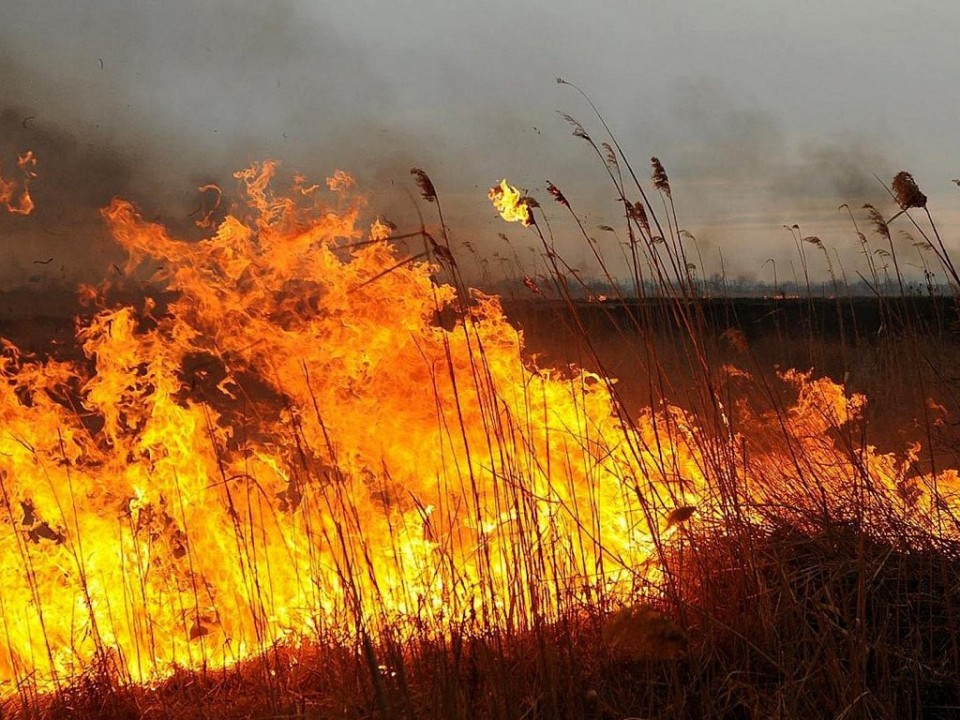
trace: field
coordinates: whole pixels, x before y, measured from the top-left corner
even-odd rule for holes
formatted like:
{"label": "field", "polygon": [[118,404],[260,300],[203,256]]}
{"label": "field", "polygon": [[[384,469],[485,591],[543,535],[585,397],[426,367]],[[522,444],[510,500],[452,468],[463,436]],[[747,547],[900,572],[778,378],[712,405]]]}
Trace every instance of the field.
{"label": "field", "polygon": [[[203,241],[181,241],[118,198],[102,213],[129,260],[116,279],[69,296],[7,293],[0,303],[0,334],[4,336],[1,453],[0,677],[4,714],[12,717],[505,718],[951,718],[960,714],[960,651],[956,608],[960,598],[960,376],[956,273],[922,194],[905,172],[890,187],[901,211],[888,220],[869,208],[884,255],[865,247],[864,283],[902,291],[862,299],[833,277],[834,297],[750,299],[710,295],[691,269],[665,169],[654,158],[651,182],[666,212],[660,221],[626,161],[605,143],[599,153],[624,204],[630,280],[619,283],[586,231],[606,297],[599,298],[555,250],[543,207],[504,182],[489,193],[506,220],[521,222],[542,248],[544,273],[516,279],[530,299],[502,300],[466,287],[463,250],[448,237],[439,195],[424,171],[412,171],[431,219],[407,233],[369,217],[344,173],[328,178],[326,195],[296,179],[289,194],[272,191],[276,167],[267,162],[237,174],[243,200],[206,223]],[[926,294],[907,293],[887,222],[918,215],[931,258]],[[798,260],[823,249],[797,232]],[[563,192],[548,185],[560,212],[575,214]]]}

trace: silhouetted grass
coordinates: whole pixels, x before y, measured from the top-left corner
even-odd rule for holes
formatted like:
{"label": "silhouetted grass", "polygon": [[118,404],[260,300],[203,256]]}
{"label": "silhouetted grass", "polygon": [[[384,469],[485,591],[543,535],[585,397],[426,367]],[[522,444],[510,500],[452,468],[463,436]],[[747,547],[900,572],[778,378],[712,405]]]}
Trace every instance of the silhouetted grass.
{"label": "silhouetted grass", "polygon": [[[624,600],[568,583],[555,598],[543,594],[563,564],[537,536],[524,488],[504,483],[496,507],[515,514],[515,560],[529,586],[512,588],[507,614],[483,585],[480,611],[439,630],[428,624],[396,628],[388,617],[361,618],[360,603],[342,610],[353,639],[323,629],[290,645],[262,643],[258,657],[224,669],[183,670],[149,688],[133,684],[120,672],[108,646],[88,673],[51,695],[36,695],[28,681],[3,705],[4,716],[38,718],[645,718],[948,718],[960,716],[960,549],[956,498],[937,486],[935,472],[960,466],[960,439],[949,413],[959,411],[955,304],[930,294],[936,310],[909,301],[889,223],[908,218],[932,250],[936,268],[957,292],[960,284],[922,193],[909,173],[896,176],[890,191],[901,210],[891,219],[869,206],[867,216],[886,247],[874,250],[850,213],[866,262],[864,283],[898,287],[900,297],[878,296],[869,312],[852,300],[822,241],[790,227],[804,275],[805,298],[769,302],[759,319],[731,298],[708,298],[692,258],[699,254],[683,227],[665,166],[654,157],[649,190],[597,113],[607,139],[598,142],[573,118],[574,135],[595,150],[623,206],[622,233],[629,280],[624,284],[577,214],[575,203],[551,182],[547,190],[587,242],[612,302],[582,303],[591,287],[557,252],[543,206],[532,204],[532,232],[547,271],[524,285],[547,298],[514,305],[513,313],[527,329],[531,348],[596,371],[610,390],[620,422],[642,435],[634,420],[645,411],[657,416],[647,451],[681,443],[693,447],[711,492],[708,507],[684,506],[679,495],[663,499],[668,521],[658,522],[659,508],[643,506],[654,536],[661,579]],[[799,391],[778,372],[778,364],[830,375],[870,400],[862,417],[848,422],[814,408],[815,425],[798,421],[792,410]],[[471,369],[464,375],[448,363],[449,378],[493,406],[485,349],[466,321],[452,324],[471,350]],[[337,549],[342,586],[353,588],[375,561],[358,550],[363,537],[309,537]],[[892,487],[877,482],[872,445],[904,450],[905,437],[922,441]],[[441,217],[438,243],[425,226],[416,234],[461,289],[465,286]],[[806,255],[811,250],[824,257],[837,298],[826,306],[813,295]],[[485,428],[490,446],[511,458],[525,457],[510,429],[493,421]],[[329,512],[350,519],[354,501],[334,483],[322,493]],[[413,171],[422,196],[439,210],[439,193],[425,172]],[[657,471],[683,485],[683,470],[665,462]],[[661,412],[667,402],[687,413],[684,425]],[[254,552],[256,541],[237,533],[237,553]],[[775,448],[786,467],[769,467],[762,450]],[[479,507],[479,492],[467,477],[462,490]],[[923,210],[926,226],[914,221],[909,211]],[[916,504],[922,488],[928,488],[929,505]],[[467,305],[459,305],[456,320],[466,320]],[[582,526],[592,528],[599,518],[582,517]],[[304,452],[303,473],[313,472]]]}

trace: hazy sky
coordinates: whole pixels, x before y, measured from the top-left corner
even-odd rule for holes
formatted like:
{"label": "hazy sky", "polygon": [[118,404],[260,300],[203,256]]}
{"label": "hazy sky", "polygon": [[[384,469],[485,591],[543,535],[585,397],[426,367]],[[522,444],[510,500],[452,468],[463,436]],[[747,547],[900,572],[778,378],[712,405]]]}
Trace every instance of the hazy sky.
{"label": "hazy sky", "polygon": [[[557,75],[575,82],[590,94],[643,174],[650,156],[659,155],[671,175],[682,224],[699,238],[708,272],[717,268],[721,248],[728,272],[766,275],[765,258],[788,259],[794,247],[782,225],[797,222],[855,263],[856,237],[836,206],[884,201],[885,193],[872,174],[888,180],[900,169],[912,170],[953,242],[957,239],[960,190],[949,181],[960,174],[960,94],[955,90],[960,53],[960,3],[944,0],[924,3],[751,0],[728,3],[699,0],[644,2],[460,2],[442,1],[242,2],[235,0],[34,0],[0,3],[0,167],[10,175],[18,152],[32,146],[39,156],[35,216],[0,216],[0,286],[59,277],[92,279],[108,270],[111,255],[94,210],[120,193],[166,221],[185,223],[199,182],[225,178],[254,159],[279,158],[286,169],[320,179],[339,167],[354,172],[372,196],[372,205],[403,215],[411,165],[427,169],[449,206],[454,234],[492,252],[504,250],[496,233],[506,230],[519,246],[531,238],[496,219],[485,198],[486,188],[503,176],[547,201],[544,180],[557,182],[593,226],[617,221],[614,196],[599,162],[555,112],[568,112],[602,137],[589,108],[571,88],[556,85]],[[562,247],[576,264],[586,255],[573,236]]]}

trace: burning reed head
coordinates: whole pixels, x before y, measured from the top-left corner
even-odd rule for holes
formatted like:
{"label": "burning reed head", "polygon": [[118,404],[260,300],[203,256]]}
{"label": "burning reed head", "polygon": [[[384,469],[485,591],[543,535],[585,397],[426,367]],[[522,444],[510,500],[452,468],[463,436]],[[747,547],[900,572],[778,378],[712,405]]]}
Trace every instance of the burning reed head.
{"label": "burning reed head", "polygon": [[489,188],[488,197],[503,219],[509,222],[519,222],[526,226],[530,226],[536,224],[531,209],[534,200],[525,196],[516,188],[510,185],[503,179],[499,184]]}

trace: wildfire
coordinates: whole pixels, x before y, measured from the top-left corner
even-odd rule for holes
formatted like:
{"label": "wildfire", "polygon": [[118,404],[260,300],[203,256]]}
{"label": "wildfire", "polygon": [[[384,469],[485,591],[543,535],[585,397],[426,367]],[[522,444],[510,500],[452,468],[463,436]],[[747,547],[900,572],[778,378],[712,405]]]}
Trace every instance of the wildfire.
{"label": "wildfire", "polygon": [[504,220],[511,222],[519,222],[528,227],[535,222],[528,202],[516,188],[510,185],[503,179],[499,184],[491,187],[488,193],[488,197]]}
{"label": "wildfire", "polygon": [[38,176],[34,168],[36,164],[36,157],[31,149],[18,156],[17,166],[23,176],[22,180],[6,179],[0,174],[0,204],[9,212],[28,216],[34,209],[34,202],[29,191],[29,183]]}
{"label": "wildfire", "polygon": [[[653,592],[659,579],[656,548],[692,516],[710,517],[720,500],[711,483],[711,439],[686,413],[672,406],[625,421],[615,409],[608,380],[592,373],[541,368],[525,357],[522,334],[506,321],[497,298],[476,292],[463,304],[427,262],[399,263],[384,222],[360,230],[364,200],[347,194],[353,179],[338,173],[327,186],[281,198],[269,188],[276,166],[267,162],[236,175],[248,201],[199,243],[182,241],[142,217],[131,203],[116,199],[103,213],[116,240],[129,253],[128,273],[162,265],[153,280],[179,295],[168,307],[113,307],[82,323],[77,336],[85,361],[38,360],[4,344],[0,390],[0,633],[0,680],[8,694],[28,681],[46,689],[108,658],[122,676],[140,681],[162,676],[178,665],[193,667],[232,663],[282,641],[392,631],[442,632],[454,622],[482,629],[522,626],[574,603]],[[868,449],[869,463],[845,463],[826,430],[856,421],[863,401],[826,380],[793,373],[782,377],[800,396],[784,420],[810,452],[810,469],[797,462],[798,449],[779,450],[758,440],[769,418],[745,418],[741,437],[721,439],[730,457],[730,482],[748,483],[757,500],[803,503],[804,472],[829,473],[811,503],[823,503],[824,486],[842,504],[851,493],[850,477],[868,466],[877,483],[899,490],[906,480],[896,459]],[[498,198],[516,221],[530,221],[530,210],[504,181]],[[465,313],[449,330],[435,320],[444,307]],[[955,472],[937,477],[943,487],[960,487]]]}

